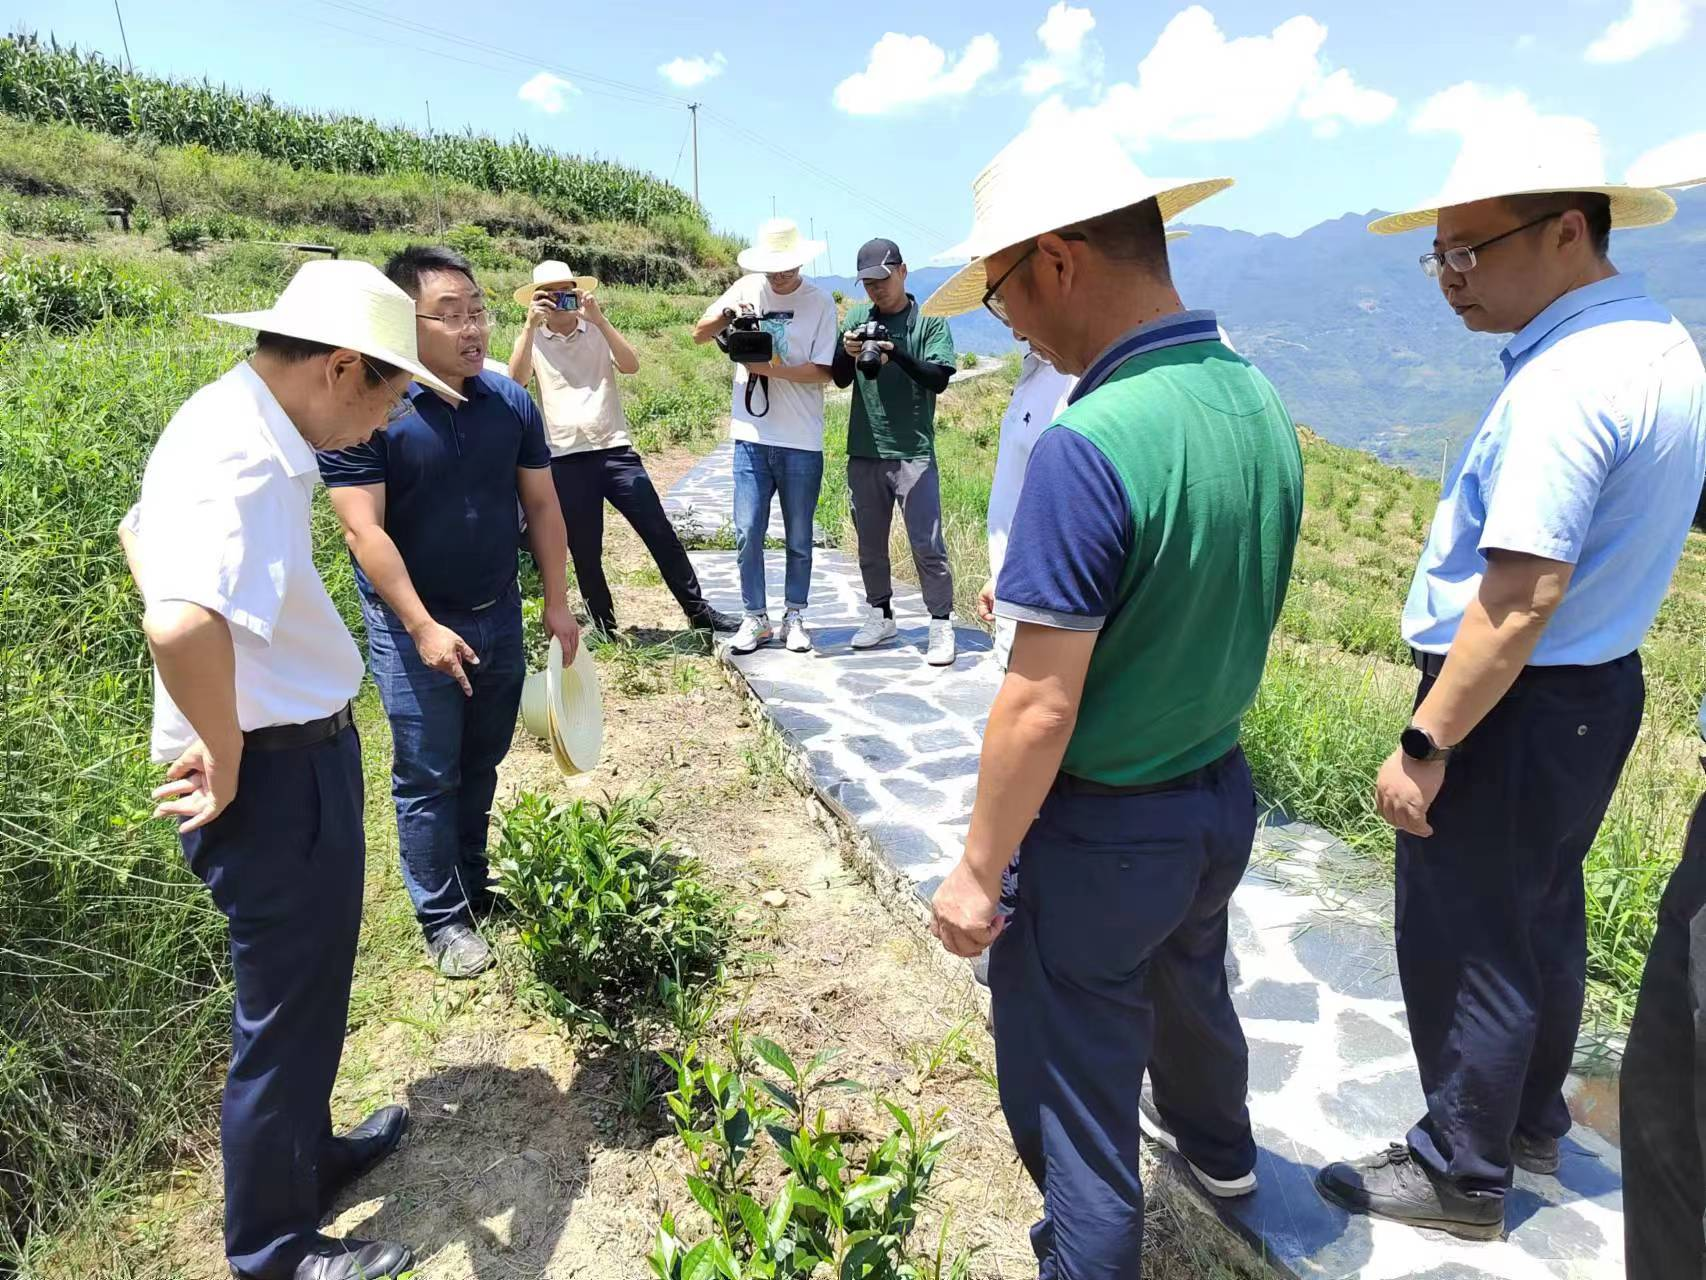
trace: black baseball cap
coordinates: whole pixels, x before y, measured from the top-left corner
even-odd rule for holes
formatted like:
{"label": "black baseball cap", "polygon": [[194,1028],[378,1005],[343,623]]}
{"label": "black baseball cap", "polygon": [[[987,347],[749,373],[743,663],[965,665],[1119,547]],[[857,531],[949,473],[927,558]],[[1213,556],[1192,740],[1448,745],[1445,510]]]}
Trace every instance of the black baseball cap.
{"label": "black baseball cap", "polygon": [[862,280],[878,280],[891,276],[893,268],[904,265],[904,260],[898,247],[892,240],[878,238],[867,241],[858,251],[856,277]]}

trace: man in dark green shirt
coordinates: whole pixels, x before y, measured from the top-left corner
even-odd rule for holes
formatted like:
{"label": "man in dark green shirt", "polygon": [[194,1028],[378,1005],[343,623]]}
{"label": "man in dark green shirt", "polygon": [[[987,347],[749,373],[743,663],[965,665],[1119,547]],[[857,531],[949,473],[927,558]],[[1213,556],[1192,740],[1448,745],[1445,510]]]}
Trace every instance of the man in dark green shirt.
{"label": "man in dark green shirt", "polygon": [[[942,667],[954,662],[955,642],[951,617],[953,590],[942,529],[939,480],[934,455],[935,398],[947,386],[954,369],[954,343],[945,318],[921,315],[917,301],[905,290],[907,270],[897,245],[887,239],[873,239],[860,248],[856,269],[871,301],[849,309],[842,346],[836,353],[831,372],[837,387],[854,386],[848,436],[848,480],[868,615],[850,643],[857,649],[871,648],[895,637],[889,540],[894,505],[900,503],[925,603],[931,615],[926,661]],[[866,343],[875,341],[876,368],[860,367],[859,356]],[[887,332],[885,340],[866,337],[867,326],[873,321]]]}
{"label": "man in dark green shirt", "polygon": [[[984,307],[1079,381],[1031,453],[996,591],[995,615],[1017,624],[1010,662],[987,722],[965,853],[933,895],[934,931],[952,953],[970,958],[987,948],[1001,1104],[1020,1156],[1043,1193],[1044,1217],[1031,1233],[1041,1276],[1139,1280],[1143,1219],[1139,1132],[1178,1153],[1208,1193],[1225,1198],[1255,1191],[1257,1148],[1248,1113],[1248,1050],[1225,974],[1230,898],[1249,862],[1258,813],[1249,766],[1237,744],[1241,718],[1255,696],[1292,563],[1302,509],[1302,463],[1294,426],[1268,380],[1220,341],[1214,312],[1187,310],[1172,282],[1163,224],[1230,183],[1222,178],[1175,185],[1143,176],[1113,136],[1084,128],[1022,134],[977,179],[971,268],[925,304],[933,314]],[[1016,892],[1003,899],[1003,871],[1019,849]]]}

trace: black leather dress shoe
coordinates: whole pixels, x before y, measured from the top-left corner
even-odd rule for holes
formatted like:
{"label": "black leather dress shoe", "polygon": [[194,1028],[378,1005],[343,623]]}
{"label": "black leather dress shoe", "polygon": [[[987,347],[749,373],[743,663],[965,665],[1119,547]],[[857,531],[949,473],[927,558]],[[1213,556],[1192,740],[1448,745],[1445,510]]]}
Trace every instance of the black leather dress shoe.
{"label": "black leather dress shoe", "polygon": [[321,1157],[320,1204],[322,1215],[330,1211],[339,1195],[359,1180],[397,1149],[408,1129],[409,1115],[407,1108],[400,1105],[390,1105],[377,1110],[345,1134],[332,1140],[331,1150]]}
{"label": "black leather dress shoe", "polygon": [[1483,1241],[1501,1238],[1504,1228],[1503,1197],[1462,1191],[1447,1181],[1434,1179],[1404,1144],[1393,1143],[1385,1151],[1359,1161],[1334,1163],[1317,1174],[1317,1186],[1326,1198],[1348,1210],[1449,1233],[1463,1239]]}
{"label": "black leather dress shoe", "polygon": [[[367,1241],[347,1238],[340,1240],[331,1240],[301,1261],[292,1274],[292,1280],[395,1280],[414,1266],[414,1256],[407,1247],[393,1242]],[[238,1280],[250,1280],[247,1274],[232,1267],[232,1275]]]}

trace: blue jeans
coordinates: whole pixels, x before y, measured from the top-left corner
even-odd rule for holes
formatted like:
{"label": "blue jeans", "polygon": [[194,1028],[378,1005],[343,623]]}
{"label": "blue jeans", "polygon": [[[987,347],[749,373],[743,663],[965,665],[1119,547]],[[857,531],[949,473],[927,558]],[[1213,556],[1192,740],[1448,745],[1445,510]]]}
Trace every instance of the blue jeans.
{"label": "blue jeans", "polygon": [[808,601],[813,555],[813,523],[823,475],[822,452],[735,440],[734,445],[734,517],[743,606],[748,614],[768,613],[764,550],[773,494],[781,499],[786,553],[785,608],[804,609]]}
{"label": "blue jeans", "polygon": [[1018,1154],[1043,1194],[1044,1216],[1031,1232],[1041,1279],[1139,1280],[1144,1196],[1139,1175],[1139,1087],[1147,1068],[1157,1108],[1187,1159],[1214,1177],[1237,1178],[1253,1170],[1257,1155],[1246,1106],[1248,1053],[1224,974],[1229,901],[1249,861],[1256,822],[1255,797],[1245,757],[1236,749],[1202,774],[1171,789],[1130,796],[1086,795],[1058,778],[1023,842],[1015,912],[991,949],[989,970],[1000,1099]]}
{"label": "blue jeans", "polygon": [[453,678],[426,666],[397,616],[381,603],[363,597],[371,669],[391,726],[394,746],[393,787],[403,878],[428,942],[450,924],[472,924],[472,913],[489,905],[490,891],[486,844],[497,769],[512,742],[525,672],[519,592],[513,584],[497,602],[481,611],[434,611],[435,620],[459,634],[475,651],[479,664],[463,664],[474,693],[467,697]]}

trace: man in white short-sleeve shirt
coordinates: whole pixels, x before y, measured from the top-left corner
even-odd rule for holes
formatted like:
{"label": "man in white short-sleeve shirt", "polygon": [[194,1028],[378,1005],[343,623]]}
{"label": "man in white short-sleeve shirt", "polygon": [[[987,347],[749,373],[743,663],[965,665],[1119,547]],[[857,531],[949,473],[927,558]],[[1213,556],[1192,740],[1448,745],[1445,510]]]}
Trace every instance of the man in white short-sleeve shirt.
{"label": "man in white short-sleeve shirt", "polygon": [[1000,425],[997,456],[988,504],[986,525],[990,568],[989,577],[979,595],[979,614],[983,621],[994,625],[996,662],[1003,668],[1007,667],[1017,623],[994,616],[994,588],[1005,556],[1013,514],[1016,509],[1032,447],[1064,407],[1077,378],[1059,370],[1032,346],[1022,357],[1019,376]]}
{"label": "man in white short-sleeve shirt", "polygon": [[302,267],[271,310],[212,318],[258,331],[254,355],[188,399],[165,428],[146,466],[140,498],[119,533],[146,606],[143,625],[155,660],[154,758],[171,762],[155,816],[176,819],[184,856],[228,920],[235,991],[232,1053],[221,1113],[226,1252],[235,1276],[338,1280],[398,1276],[412,1264],[411,1251],[396,1243],[326,1238],[316,1228],[341,1191],[396,1148],[408,1123],[404,1107],[385,1107],[341,1138],[331,1133],[329,1101],[342,1050],[362,902],[365,852],[360,749],[349,706],[362,677],[362,661],[311,559],[310,508],[318,473],[314,449],[353,445],[385,425],[413,378],[438,385],[415,358],[413,304],[369,263],[315,261]]}
{"label": "man in white short-sleeve shirt", "polygon": [[609,501],[639,535],[692,628],[710,631],[734,631],[739,621],[714,609],[706,602],[695,571],[641,458],[630,439],[616,375],[638,373],[640,356],[603,311],[597,297],[598,280],[577,274],[561,260],[547,260],[535,266],[531,282],[516,289],[514,297],[530,308],[505,372],[523,386],[536,381],[551,459],[551,475],[564,520],[576,577],[591,623],[608,637],[616,632],[614,601],[602,562],[605,502]]}
{"label": "man in white short-sleeve shirt", "polygon": [[710,306],[692,330],[695,342],[721,341],[731,325],[750,318],[772,342],[772,357],[768,363],[735,363],[731,409],[731,435],[734,442],[735,528],[745,618],[730,646],[735,653],[747,653],[776,637],[770,620],[763,550],[773,495],[781,498],[786,552],[784,615],[780,637],[791,652],[810,652],[811,642],[802,617],[808,602],[813,553],[813,520],[823,473],[824,385],[830,382],[838,338],[836,305],[829,295],[803,279],[801,268],[824,248],[823,243],[802,238],[794,221],[774,218],[761,226],[754,245],[740,253],[739,264],[747,273]]}

